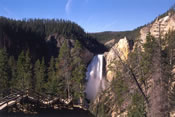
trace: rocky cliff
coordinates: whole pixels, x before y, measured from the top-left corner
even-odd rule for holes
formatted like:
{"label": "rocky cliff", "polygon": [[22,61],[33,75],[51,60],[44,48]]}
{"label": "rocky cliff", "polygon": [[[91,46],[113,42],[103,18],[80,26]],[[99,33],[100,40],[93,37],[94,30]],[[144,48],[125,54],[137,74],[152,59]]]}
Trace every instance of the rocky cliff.
{"label": "rocky cliff", "polygon": [[[153,117],[151,116],[158,117],[164,117],[169,116],[168,114],[168,110],[171,116],[173,117],[172,114],[174,112],[169,111],[170,106],[169,108],[168,100],[169,102],[168,96],[168,92],[172,92],[166,88],[169,87],[173,87],[171,86],[172,84],[171,83],[167,84],[167,82],[168,82],[166,73],[162,71],[164,69],[162,63],[163,59],[161,53],[167,50],[165,49],[170,46],[166,43],[164,46],[162,43],[167,41],[165,36],[170,32],[175,30],[175,14],[173,14],[169,12],[166,16],[159,18],[161,17],[156,18],[156,20],[152,23],[144,27],[140,30],[140,35],[139,39],[141,43],[142,42],[141,46],[146,43],[146,38],[149,32],[151,36],[152,35],[159,44],[158,46],[162,46],[159,48],[163,48],[160,50],[154,50],[156,51],[153,56],[154,56],[152,61],[153,61],[154,64],[152,66],[154,70],[152,72],[148,81],[149,87],[146,92],[149,97],[149,109],[148,116]],[[173,50],[172,53],[173,55]]]}
{"label": "rocky cliff", "polygon": [[166,33],[171,30],[175,30],[175,14],[172,14],[170,13],[166,16],[161,18],[157,17],[153,23],[149,24],[146,26],[142,28],[141,28],[140,32],[140,36],[139,39],[142,40],[143,43],[147,42],[146,41],[146,37],[148,33],[149,33],[156,38],[159,38],[161,36],[165,36]]}
{"label": "rocky cliff", "polygon": [[105,53],[106,65],[106,78],[108,82],[111,82],[112,81],[115,74],[111,68],[112,67],[116,66],[115,65],[114,61],[117,61],[115,60],[119,61],[118,55],[119,56],[120,56],[123,61],[126,61],[128,57],[129,51],[130,51],[129,49],[129,45],[128,41],[126,37],[125,37],[121,39],[120,38],[119,42],[114,45],[110,50],[110,51]]}
{"label": "rocky cliff", "polygon": [[[120,41],[113,46],[109,51],[104,54],[106,62],[106,74],[107,86],[105,91],[100,93],[99,94],[95,100],[91,103],[90,108],[91,112],[92,112],[98,117],[106,116],[110,116],[115,117],[119,115],[126,116],[128,112],[124,111],[127,106],[130,102],[129,103],[128,98],[125,98],[125,103],[121,104],[121,106],[118,106],[118,101],[116,102],[117,97],[118,99],[118,95],[115,94],[115,91],[113,85],[119,80],[117,79],[116,81],[116,68],[117,70],[121,69],[122,70],[123,68],[120,62],[122,61],[125,62],[127,61],[128,55],[130,51],[129,48],[129,44],[127,39],[126,37],[121,39],[120,40]],[[122,76],[124,77],[126,77],[128,76],[126,72],[126,76]],[[130,85],[130,82],[129,84],[126,85]],[[103,114],[106,113],[105,115]]]}
{"label": "rocky cliff", "polygon": [[[105,53],[106,65],[106,79],[109,84],[105,91],[101,92],[97,97],[91,104],[90,109],[97,117],[103,116],[122,117],[132,116],[137,117],[143,116],[154,117],[173,117],[174,111],[169,103],[169,92],[171,92],[174,83],[169,80],[175,78],[172,74],[174,69],[168,68],[171,78],[167,75],[168,57],[167,49],[171,47],[166,39],[170,39],[171,38],[166,36],[171,32],[175,30],[175,14],[173,13],[167,12],[167,15],[157,17],[153,22],[141,28],[139,37],[135,41],[134,48],[131,52],[127,38],[120,39],[109,51]],[[154,41],[151,41],[153,47],[148,47],[147,38],[148,34],[152,36],[149,37]],[[144,99],[144,95],[148,98],[148,102]],[[146,46],[149,50],[142,51]],[[136,79],[137,80],[133,80],[133,74]],[[172,57],[173,55],[174,49],[172,49]],[[142,89],[143,94],[139,93]],[[133,110],[139,110],[139,113]],[[150,58],[146,56],[151,55],[151,58]],[[174,64],[170,61],[172,66]],[[172,36],[171,39],[175,39]],[[139,51],[138,44],[140,48],[141,47]],[[161,43],[159,42],[161,38]],[[110,43],[114,41],[108,42]],[[150,65],[148,68],[148,64]],[[127,69],[131,69],[131,71]],[[137,96],[140,98],[136,98]],[[135,98],[137,99],[134,101]],[[138,107],[137,109],[136,104]]]}

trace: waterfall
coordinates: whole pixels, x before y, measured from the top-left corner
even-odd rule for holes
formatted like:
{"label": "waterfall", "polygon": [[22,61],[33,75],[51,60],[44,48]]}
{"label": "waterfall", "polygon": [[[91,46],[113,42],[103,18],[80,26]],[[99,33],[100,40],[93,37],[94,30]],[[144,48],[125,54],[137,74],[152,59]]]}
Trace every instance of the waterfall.
{"label": "waterfall", "polygon": [[102,54],[101,54],[94,56],[94,57],[91,62],[88,66],[86,74],[86,78],[87,82],[85,91],[86,93],[86,98],[92,100],[96,97],[97,93],[100,92],[101,89],[104,89],[104,85],[103,72],[103,58],[104,58]]}

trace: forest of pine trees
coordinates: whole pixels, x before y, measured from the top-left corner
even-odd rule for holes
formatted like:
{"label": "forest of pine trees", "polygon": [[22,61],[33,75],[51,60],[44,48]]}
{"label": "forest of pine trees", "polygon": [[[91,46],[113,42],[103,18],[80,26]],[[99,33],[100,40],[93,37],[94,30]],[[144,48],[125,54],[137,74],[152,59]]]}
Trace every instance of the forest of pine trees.
{"label": "forest of pine trees", "polygon": [[19,20],[9,19],[4,17],[0,17],[0,48],[4,48],[5,47],[9,55],[11,55],[15,57],[15,59],[18,57],[22,50],[26,51],[27,49],[31,51],[30,52],[32,59],[38,60],[36,59],[40,59],[45,56],[45,60],[48,62],[51,57],[52,56],[57,57],[59,52],[59,47],[57,47],[57,41],[55,38],[50,40],[49,39],[50,36],[55,35],[61,36],[69,40],[79,40],[82,45],[82,46],[86,48],[93,53],[103,53],[106,49],[104,45],[99,43],[96,39],[90,36],[89,34],[85,33],[83,29],[77,24],[73,22],[60,19],[27,19]]}
{"label": "forest of pine trees", "polygon": [[[99,96],[99,100],[98,104],[92,105],[90,106],[90,110],[98,117],[106,117],[111,116],[112,112],[117,110],[118,114],[123,114],[123,111],[127,113],[126,117],[144,117],[149,116],[153,117],[157,114],[160,117],[168,117],[173,110],[174,112],[175,106],[175,31],[170,31],[163,37],[156,38],[149,33],[146,38],[146,43],[143,44],[139,39],[135,41],[135,46],[128,56],[128,60],[124,61],[116,59],[111,63],[115,63],[115,66],[110,66],[110,69],[114,71],[115,75],[113,80],[108,89],[102,92]],[[133,74],[136,79],[138,83],[133,79]],[[143,92],[142,94],[138,86],[139,85]]]}
{"label": "forest of pine trees", "polygon": [[[73,22],[69,21],[54,19],[27,19],[19,20],[9,19],[4,17],[0,17],[0,85],[0,97],[6,95],[6,91],[12,88],[16,88],[21,90],[31,89],[35,91],[47,95],[51,95],[58,96],[65,99],[71,98],[75,102],[80,102],[84,97],[84,82],[86,67],[87,63],[84,62],[81,57],[85,48],[90,54],[102,53],[107,50],[105,46],[86,33],[84,31],[79,25]],[[58,35],[56,36],[52,38],[53,35]]]}
{"label": "forest of pine trees", "polygon": [[84,88],[85,70],[85,65],[82,61],[82,59],[80,56],[82,50],[82,46],[78,40],[76,40],[72,53],[70,50],[67,45],[68,45],[67,41],[66,40],[60,49],[60,54],[55,58],[52,56],[48,64],[46,64],[44,57],[33,62],[31,59],[30,51],[29,50],[25,51],[22,51],[18,57],[16,61],[13,56],[9,56],[6,51],[6,49],[0,49],[0,96],[3,96],[2,97],[6,95],[6,91],[12,88],[20,89],[25,91],[27,89],[33,90],[39,93],[52,96],[53,95],[65,99],[71,98],[74,102],[77,102],[84,98]]}

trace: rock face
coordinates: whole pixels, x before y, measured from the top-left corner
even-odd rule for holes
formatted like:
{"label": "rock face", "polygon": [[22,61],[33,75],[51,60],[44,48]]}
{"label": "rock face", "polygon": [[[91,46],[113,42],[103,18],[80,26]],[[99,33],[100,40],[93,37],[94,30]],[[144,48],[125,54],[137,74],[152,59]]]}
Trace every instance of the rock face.
{"label": "rock face", "polygon": [[104,44],[107,48],[111,48],[115,43],[115,39],[113,39],[109,41]]}
{"label": "rock face", "polygon": [[[66,42],[67,40],[68,46],[71,50],[74,46],[75,42],[75,40],[71,39],[67,39],[62,35],[60,35],[56,33],[54,34],[53,34],[49,36],[48,35],[47,42],[49,43],[51,43],[49,44],[53,46],[49,48],[50,53],[54,53],[53,52],[57,55],[57,51],[58,52],[60,47],[61,47],[65,40]],[[83,47],[83,51],[80,56],[81,56],[82,59],[85,64],[89,63],[92,58],[93,58],[94,54],[87,49],[88,48]]]}
{"label": "rock face", "polygon": [[[156,47],[156,51],[153,56],[153,60],[152,60],[154,64],[152,66],[153,71],[151,73],[147,81],[148,85],[148,89],[144,90],[144,92],[149,98],[149,109],[147,109],[147,116],[150,117],[168,117],[170,112],[170,116],[170,117],[174,117],[175,113],[174,109],[173,111],[169,112],[168,107],[168,92],[166,88],[165,89],[165,84],[159,82],[165,81],[166,76],[162,73],[161,72],[163,69],[161,65],[161,52]],[[110,85],[112,82],[114,78],[116,69],[111,69],[111,65],[113,67],[117,67],[116,65],[116,61],[119,61],[118,54],[123,61],[123,62],[127,62],[128,56],[129,52],[130,54],[130,49],[128,41],[125,36],[125,38],[119,40],[119,42],[114,45],[110,50],[110,51],[105,53],[104,55],[106,60],[106,78]],[[149,24],[144,27],[140,29],[140,35],[139,39],[142,43],[142,44],[146,42],[146,37],[148,33],[149,33],[156,38],[163,37],[170,30],[175,30],[175,14],[169,14],[166,16],[162,17],[158,17],[153,23]],[[110,88],[111,88],[110,86],[109,89],[106,91],[107,93],[102,94],[100,98],[100,96],[94,101],[92,110],[96,110],[95,109],[98,105],[99,104],[107,105],[111,104],[112,101],[112,105],[108,106],[111,108],[108,111],[112,117],[120,117],[127,116],[127,111],[126,107],[123,113],[116,111],[118,110],[116,109],[121,110],[116,107],[118,106],[114,104],[114,94]],[[134,84],[132,85],[127,85],[131,87],[130,88],[129,92],[131,92],[132,88],[131,86],[133,86],[133,91],[138,88]],[[112,39],[111,44],[113,41]],[[107,99],[104,98],[106,97]]]}
{"label": "rock face", "polygon": [[115,65],[114,60],[117,60],[118,59],[119,61],[118,54],[123,61],[127,60],[130,49],[129,51],[129,45],[128,41],[126,37],[123,37],[125,38],[119,40],[119,42],[114,45],[110,50],[110,51],[105,53],[106,65],[106,78],[108,82],[111,82],[113,80],[114,74],[113,70],[109,69],[112,67],[110,66],[114,66]]}
{"label": "rock face", "polygon": [[[103,105],[104,105],[104,108],[105,114],[111,117],[126,117],[127,115],[127,111],[125,111],[125,109],[127,106],[129,102],[130,101],[125,101],[125,102],[119,109],[119,107],[116,103],[116,95],[113,91],[112,87],[111,86],[113,80],[116,80],[116,70],[115,68],[119,69],[123,67],[117,65],[119,64],[115,62],[119,62],[120,64],[120,60],[121,58],[124,63],[128,58],[128,55],[130,51],[129,43],[126,37],[120,39],[118,43],[117,43],[111,48],[109,52],[104,53],[104,55],[106,62],[106,81],[107,79],[105,91],[98,94],[96,98],[90,106],[90,108],[91,112],[95,114],[97,117],[101,117],[105,115],[101,115],[100,106]],[[127,76],[127,72],[125,75]],[[126,98],[125,98],[126,100],[128,99]],[[115,69],[110,69],[113,68]],[[119,57],[120,55],[120,59]]]}
{"label": "rock face", "polygon": [[158,36],[163,36],[170,30],[175,30],[175,15],[172,15],[169,13],[170,14],[164,17],[159,19],[158,17],[153,23],[148,25],[144,27],[140,30],[140,38],[138,38],[142,40],[142,43],[145,43],[146,41],[146,37],[149,32],[152,33],[150,34],[156,38],[160,37]]}
{"label": "rock face", "polygon": [[[156,56],[155,54],[153,58],[153,62],[154,64],[152,66],[154,70],[154,72],[152,72],[151,77],[148,81],[149,83],[149,87],[147,93],[147,94],[149,97],[149,106],[150,110],[148,112],[148,117],[153,117],[151,116],[158,117],[163,117],[168,116],[168,92],[166,88],[165,89],[166,84],[160,83],[162,84],[157,85],[157,82],[161,81],[166,79],[166,76],[163,75],[161,71],[163,69],[161,68],[160,51],[156,52]],[[167,32],[170,31],[175,30],[175,14],[171,15],[170,13],[166,16],[161,18],[157,18],[153,23],[148,25],[140,30],[140,39],[142,43],[145,43],[147,34],[149,33],[157,39],[160,37],[164,37]],[[173,112],[170,112],[170,117],[173,117]]]}

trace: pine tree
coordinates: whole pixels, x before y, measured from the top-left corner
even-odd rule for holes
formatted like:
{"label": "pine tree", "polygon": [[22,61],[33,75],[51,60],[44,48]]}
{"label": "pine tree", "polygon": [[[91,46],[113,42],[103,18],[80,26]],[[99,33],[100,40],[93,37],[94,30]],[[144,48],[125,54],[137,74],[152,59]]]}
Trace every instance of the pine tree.
{"label": "pine tree", "polygon": [[17,84],[19,84],[15,86],[18,88],[22,88],[23,90],[28,89],[32,87],[32,68],[31,59],[29,55],[29,51],[26,52],[26,54],[24,54],[24,51],[22,51],[18,58],[17,65]]}
{"label": "pine tree", "polygon": [[14,58],[14,56],[10,56],[9,61],[8,59],[8,64],[10,68],[10,74],[9,72],[10,78],[10,87],[13,87],[11,88],[15,87],[16,82],[17,84],[16,79],[17,75],[16,66],[16,62]]}
{"label": "pine tree", "polygon": [[158,46],[158,45],[155,38],[149,33],[146,38],[146,43],[143,45],[144,51],[145,52],[141,53],[142,59],[141,65],[143,72],[144,76],[147,77],[146,75],[151,73],[152,71],[153,70],[149,68],[152,68],[152,63],[153,65],[152,61],[154,52],[155,52],[155,48],[159,47]]}
{"label": "pine tree", "polygon": [[41,66],[40,67],[41,77],[42,77],[45,82],[46,80],[46,70],[45,61],[44,57],[42,57]]}
{"label": "pine tree", "polygon": [[35,64],[34,71],[34,80],[35,78],[34,85],[35,83],[34,87],[35,91],[42,93],[44,92],[45,83],[46,73],[46,69],[45,65],[44,58],[42,58],[42,62],[40,64],[40,60],[37,60]]}
{"label": "pine tree", "polygon": [[84,89],[83,85],[85,76],[85,66],[80,55],[81,55],[82,51],[82,47],[79,41],[77,40],[76,39],[75,46],[73,49],[72,54],[72,73],[71,86],[73,98],[76,100],[82,98],[84,98],[84,92],[83,94]]}
{"label": "pine tree", "polygon": [[32,71],[33,67],[31,61],[29,50],[28,49],[25,55],[25,61],[24,68],[25,74],[24,75],[24,79],[26,82],[26,88],[29,88],[27,89],[32,88]]}
{"label": "pine tree", "polygon": [[70,49],[69,49],[67,41],[65,40],[63,44],[60,49],[59,54],[57,61],[56,71],[57,73],[57,79],[59,82],[58,86],[60,89],[64,89],[62,90],[58,90],[62,92],[60,92],[63,96],[65,99],[65,95],[66,93],[66,98],[70,98],[70,88],[71,72],[71,62]]}
{"label": "pine tree", "polygon": [[17,82],[15,86],[17,88],[23,89],[26,88],[24,82],[24,74],[25,72],[24,67],[25,59],[24,55],[24,51],[22,51],[18,57],[17,66]]}
{"label": "pine tree", "polygon": [[140,94],[136,92],[136,93],[133,94],[132,99],[131,105],[128,110],[129,110],[128,115],[128,117],[145,117],[146,116],[145,105],[143,96],[139,95]]}
{"label": "pine tree", "polygon": [[57,94],[57,84],[56,77],[55,62],[53,55],[50,60],[48,71],[48,78],[47,87],[47,91],[52,94],[55,94],[53,93]]}
{"label": "pine tree", "polygon": [[40,92],[42,87],[42,81],[43,83],[40,73],[41,75],[40,70],[40,60],[38,60],[35,62],[34,69],[34,87],[35,91]]}
{"label": "pine tree", "polygon": [[0,95],[5,93],[5,90],[8,89],[9,83],[9,77],[8,70],[9,72],[8,61],[8,57],[5,49],[0,49]]}
{"label": "pine tree", "polygon": [[128,87],[125,81],[124,82],[124,78],[122,72],[121,73],[118,69],[116,72],[116,76],[115,77],[117,78],[113,79],[113,80],[111,84],[112,90],[113,91],[115,95],[115,99],[118,106],[121,107],[121,106],[125,100],[124,96],[127,92],[128,91]]}

